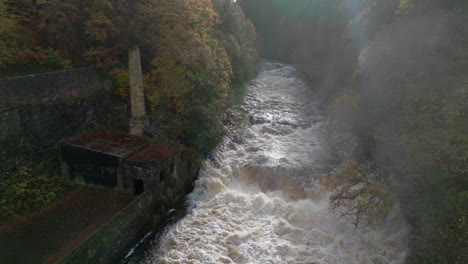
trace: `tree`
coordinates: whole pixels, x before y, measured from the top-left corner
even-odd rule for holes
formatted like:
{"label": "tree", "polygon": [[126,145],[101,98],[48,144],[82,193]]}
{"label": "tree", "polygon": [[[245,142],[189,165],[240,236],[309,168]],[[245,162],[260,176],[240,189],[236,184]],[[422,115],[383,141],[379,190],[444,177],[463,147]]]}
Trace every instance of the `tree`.
{"label": "tree", "polygon": [[234,78],[235,76],[234,83],[241,83],[246,80],[253,78],[257,71],[258,60],[257,45],[257,38],[254,25],[250,21],[246,19],[244,14],[239,5],[229,0],[230,1],[214,1],[214,9],[219,13],[221,21],[219,30],[223,32],[224,38],[221,40],[229,56],[232,63]]}
{"label": "tree", "polygon": [[394,199],[391,193],[385,184],[376,178],[376,175],[371,174],[367,167],[354,161],[348,161],[343,164],[343,168],[333,175],[327,180],[332,182],[330,186],[334,189],[333,193],[330,197],[331,205],[331,209],[335,211],[339,211],[343,217],[350,217],[350,221],[357,227],[361,224],[381,224],[385,219],[394,203]]}

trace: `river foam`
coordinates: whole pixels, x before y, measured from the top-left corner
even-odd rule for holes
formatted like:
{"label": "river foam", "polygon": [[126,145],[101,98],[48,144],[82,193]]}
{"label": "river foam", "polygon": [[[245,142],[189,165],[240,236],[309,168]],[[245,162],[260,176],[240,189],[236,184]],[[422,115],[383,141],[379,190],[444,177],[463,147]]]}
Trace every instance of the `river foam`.
{"label": "river foam", "polygon": [[249,90],[244,107],[251,125],[237,129],[236,134],[225,140],[216,154],[216,159],[207,161],[196,184],[195,191],[188,197],[189,209],[187,216],[167,229],[149,252],[146,262],[151,263],[346,263],[370,263],[374,264],[403,263],[407,253],[406,239],[407,225],[396,205],[385,224],[378,228],[355,228],[349,221],[329,211],[329,194],[313,179],[320,174],[330,171],[332,165],[330,151],[323,139],[325,119],[317,108],[311,89],[305,84],[292,66],[271,62],[265,62],[261,72]]}

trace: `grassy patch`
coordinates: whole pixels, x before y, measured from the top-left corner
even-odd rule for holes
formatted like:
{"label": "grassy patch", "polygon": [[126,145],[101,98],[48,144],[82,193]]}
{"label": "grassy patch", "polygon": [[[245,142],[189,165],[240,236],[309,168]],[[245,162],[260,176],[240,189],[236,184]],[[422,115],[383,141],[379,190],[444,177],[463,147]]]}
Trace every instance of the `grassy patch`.
{"label": "grassy patch", "polygon": [[21,165],[10,175],[0,182],[0,223],[10,221],[36,210],[45,208],[55,203],[67,193],[74,189],[74,186],[63,178],[62,177],[52,176],[45,174],[36,174],[29,168],[23,165]]}

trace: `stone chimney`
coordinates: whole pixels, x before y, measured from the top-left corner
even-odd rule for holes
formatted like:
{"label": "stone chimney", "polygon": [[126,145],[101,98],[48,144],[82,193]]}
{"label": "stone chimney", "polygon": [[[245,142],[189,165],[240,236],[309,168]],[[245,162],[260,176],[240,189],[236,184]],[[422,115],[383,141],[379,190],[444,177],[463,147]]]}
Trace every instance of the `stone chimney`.
{"label": "stone chimney", "polygon": [[145,104],[145,100],[143,82],[141,64],[139,46],[131,47],[128,52],[129,60],[130,97],[131,107],[130,133],[136,135],[143,135],[145,124],[144,120],[146,113]]}

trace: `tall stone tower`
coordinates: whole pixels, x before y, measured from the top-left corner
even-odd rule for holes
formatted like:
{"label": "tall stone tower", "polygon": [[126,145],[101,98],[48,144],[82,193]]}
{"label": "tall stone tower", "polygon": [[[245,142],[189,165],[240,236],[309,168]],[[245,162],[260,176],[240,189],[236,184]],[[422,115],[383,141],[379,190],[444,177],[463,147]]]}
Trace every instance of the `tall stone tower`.
{"label": "tall stone tower", "polygon": [[130,87],[131,109],[130,132],[132,134],[142,136],[145,127],[145,123],[144,119],[146,114],[145,104],[145,100],[143,82],[141,65],[140,52],[139,48],[140,47],[136,46],[129,49],[128,53],[129,59],[129,67]]}

